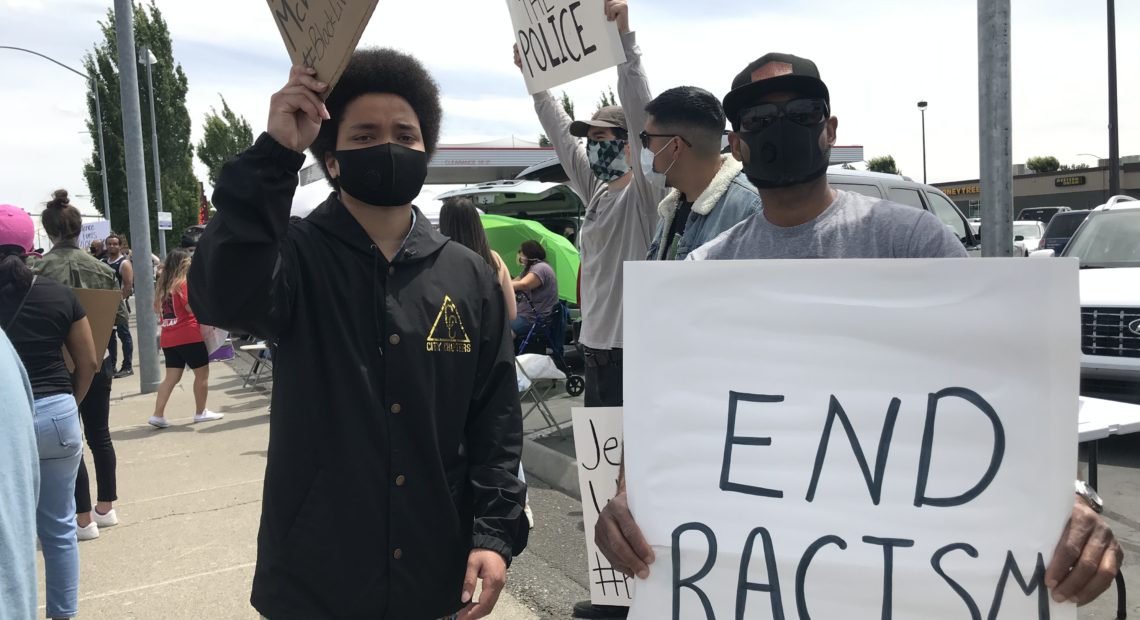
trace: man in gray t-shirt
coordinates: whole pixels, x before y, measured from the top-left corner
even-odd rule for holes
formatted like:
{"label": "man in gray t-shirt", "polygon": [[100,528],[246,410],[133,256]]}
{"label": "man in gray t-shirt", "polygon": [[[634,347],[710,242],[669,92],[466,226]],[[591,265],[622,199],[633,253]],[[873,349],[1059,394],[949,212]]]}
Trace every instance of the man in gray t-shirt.
{"label": "man in gray t-shirt", "polygon": [[[829,92],[813,62],[786,54],[768,54],[748,66],[733,82],[733,89],[724,100],[725,112],[734,129],[729,137],[734,156],[743,162],[743,170],[760,195],[764,209],[688,255],[690,260],[832,258],[966,258],[964,246],[935,216],[923,210],[831,188],[826,177],[831,147],[835,144],[838,121],[831,115]],[[1110,528],[1085,496],[1076,496],[1072,513],[1043,579],[1055,600],[1088,603],[1106,590],[1119,570],[1122,552]],[[619,480],[619,492],[604,508],[594,529],[598,546],[616,570],[645,578],[655,557],[629,510],[623,475]]]}
{"label": "man in gray t-shirt", "polygon": [[774,258],[912,258],[967,257],[964,245],[935,216],[924,210],[841,190],[834,190],[836,198],[820,215],[805,223],[792,226],[778,226],[769,221],[763,212],[752,216],[691,253],[688,260],[720,260]]}

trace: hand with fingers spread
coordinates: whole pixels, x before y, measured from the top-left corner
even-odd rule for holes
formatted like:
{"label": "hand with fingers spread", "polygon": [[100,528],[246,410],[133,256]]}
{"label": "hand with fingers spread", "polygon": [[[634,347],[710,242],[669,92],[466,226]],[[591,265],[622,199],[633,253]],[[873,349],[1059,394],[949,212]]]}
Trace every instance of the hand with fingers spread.
{"label": "hand with fingers spread", "polygon": [[1083,605],[1093,600],[1110,587],[1120,568],[1123,553],[1113,533],[1105,520],[1078,497],[1070,519],[1056,548],[1052,561],[1045,574],[1045,582],[1052,592],[1053,599],[1058,602],[1068,601]]}
{"label": "hand with fingers spread", "polygon": [[604,8],[606,16],[609,21],[616,21],[618,25],[619,34],[628,34],[630,30],[627,0],[606,0]]}
{"label": "hand with fingers spread", "polygon": [[[458,615],[458,620],[475,620],[486,617],[491,613],[506,582],[507,567],[504,558],[497,552],[485,549],[473,549],[469,555],[466,575],[464,581],[461,602],[467,605]],[[482,589],[478,603],[473,600],[477,580],[482,580]]]}
{"label": "hand with fingers spread", "polygon": [[655,555],[633,518],[629,508],[626,492],[621,490],[605,507],[600,514],[595,527],[595,541],[614,569],[628,576],[636,576],[642,579],[649,577],[649,566],[655,561]]}
{"label": "hand with fingers spread", "polygon": [[301,65],[296,65],[291,69],[289,80],[285,87],[271,97],[269,117],[266,132],[280,144],[294,151],[302,152],[309,147],[318,135],[322,121],[330,118],[322,99],[329,86],[315,78],[315,69]]}

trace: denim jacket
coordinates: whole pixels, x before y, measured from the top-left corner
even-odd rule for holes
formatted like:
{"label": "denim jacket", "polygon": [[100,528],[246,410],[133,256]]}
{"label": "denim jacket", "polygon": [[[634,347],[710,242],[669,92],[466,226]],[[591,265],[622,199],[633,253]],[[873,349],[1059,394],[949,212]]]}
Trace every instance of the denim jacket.
{"label": "denim jacket", "polygon": [[681,193],[675,189],[659,204],[659,218],[653,240],[648,251],[647,260],[684,260],[691,251],[715,238],[720,234],[761,210],[761,201],[757,192],[742,171],[742,165],[730,155],[723,155],[720,170],[708,186],[694,202],[689,218],[681,238],[671,246],[668,257],[664,255],[665,236],[672,227],[674,217],[681,202]]}

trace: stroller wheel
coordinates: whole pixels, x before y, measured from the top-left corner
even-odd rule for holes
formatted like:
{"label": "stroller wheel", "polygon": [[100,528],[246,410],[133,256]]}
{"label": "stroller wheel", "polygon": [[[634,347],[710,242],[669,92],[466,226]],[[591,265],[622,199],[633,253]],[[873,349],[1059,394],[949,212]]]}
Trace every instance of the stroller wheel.
{"label": "stroller wheel", "polygon": [[584,379],[580,376],[572,375],[568,377],[566,384],[566,390],[568,394],[575,397],[580,395],[584,392],[585,384]]}

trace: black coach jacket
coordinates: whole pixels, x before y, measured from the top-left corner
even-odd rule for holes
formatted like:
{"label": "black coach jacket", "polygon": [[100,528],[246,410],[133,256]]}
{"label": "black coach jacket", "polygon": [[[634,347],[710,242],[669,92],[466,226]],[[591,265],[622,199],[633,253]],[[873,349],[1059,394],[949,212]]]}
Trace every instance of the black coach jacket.
{"label": "black coach jacket", "polygon": [[504,300],[490,266],[472,252],[435,232],[420,212],[403,250],[390,264],[335,194],[304,220],[290,224],[289,213],[304,157],[262,134],[254,146],[223,167],[213,198],[218,211],[200,240],[189,277],[190,303],[202,323],[247,332],[276,341],[269,446],[251,604],[270,620],[333,618],[435,619],[458,611],[468,553],[474,548],[492,549],[509,560],[525,547],[528,532],[523,510],[525,487],[517,477],[523,430]]}

